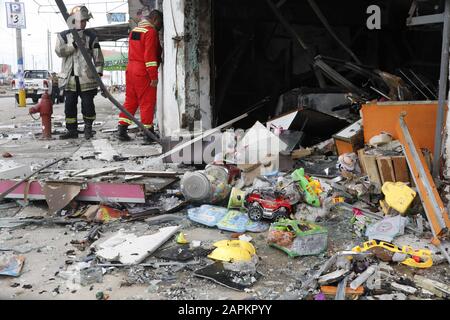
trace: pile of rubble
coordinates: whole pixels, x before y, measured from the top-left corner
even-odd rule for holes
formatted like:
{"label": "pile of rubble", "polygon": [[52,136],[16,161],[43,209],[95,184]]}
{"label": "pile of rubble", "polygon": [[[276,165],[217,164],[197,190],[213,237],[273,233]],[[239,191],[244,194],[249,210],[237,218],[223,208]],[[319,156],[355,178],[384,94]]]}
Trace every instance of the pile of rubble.
{"label": "pile of rubble", "polygon": [[[60,159],[38,169],[13,163],[14,159],[5,160],[0,173],[1,204],[0,235],[14,240],[13,230],[33,230],[55,226],[64,235],[74,234],[65,253],[65,264],[52,278],[66,281],[53,290],[53,296],[64,290],[77,291],[80,286],[93,288],[108,275],[122,274],[120,288],[146,285],[145,293],[168,299],[184,299],[209,298],[210,291],[231,289],[261,299],[363,299],[367,300],[449,298],[448,276],[434,271],[450,263],[446,241],[449,219],[443,201],[448,202],[448,187],[442,180],[437,188],[430,174],[430,153],[416,148],[431,150],[430,142],[420,136],[421,126],[408,120],[410,134],[402,128],[400,113],[396,116],[400,125],[373,122],[387,108],[369,104],[362,107],[363,118],[336,132],[331,139],[307,147],[303,142],[302,111],[298,110],[269,121],[265,126],[258,122],[249,130],[227,130],[219,134],[220,147],[206,166],[192,166],[192,159],[181,165],[154,160],[168,159],[168,154],[154,149],[154,157],[118,153],[109,139],[93,139],[91,149],[82,146],[69,158]],[[1,248],[0,276],[19,278],[31,249],[17,246],[13,248]],[[46,200],[45,214],[23,213],[31,208],[30,201]],[[108,299],[115,291],[97,291],[96,299]],[[98,162],[118,164],[112,167],[87,167]],[[408,111],[407,120],[422,109],[416,106]],[[280,274],[291,280],[280,289]],[[187,153],[189,142],[175,147]],[[37,252],[53,250],[45,245]],[[69,162],[71,170],[64,169]]]}

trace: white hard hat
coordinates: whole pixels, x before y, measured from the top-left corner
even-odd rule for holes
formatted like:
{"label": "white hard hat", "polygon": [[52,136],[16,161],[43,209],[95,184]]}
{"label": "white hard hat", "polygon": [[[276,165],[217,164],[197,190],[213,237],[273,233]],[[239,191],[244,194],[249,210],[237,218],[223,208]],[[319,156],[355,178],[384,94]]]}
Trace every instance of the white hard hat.
{"label": "white hard hat", "polygon": [[88,21],[89,20],[93,17],[89,10],[88,10],[86,6],[77,6],[73,8],[70,14],[70,15],[75,17],[75,19],[79,21],[86,20]]}

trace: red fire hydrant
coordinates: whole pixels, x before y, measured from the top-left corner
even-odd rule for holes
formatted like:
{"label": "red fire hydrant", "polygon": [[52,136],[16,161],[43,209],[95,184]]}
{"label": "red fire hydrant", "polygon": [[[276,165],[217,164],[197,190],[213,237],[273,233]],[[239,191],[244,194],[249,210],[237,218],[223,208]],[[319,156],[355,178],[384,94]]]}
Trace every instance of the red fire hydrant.
{"label": "red fire hydrant", "polygon": [[42,139],[52,139],[51,132],[51,116],[53,112],[53,104],[48,94],[47,89],[42,96],[38,104],[33,107],[29,108],[29,115],[39,113],[42,120]]}

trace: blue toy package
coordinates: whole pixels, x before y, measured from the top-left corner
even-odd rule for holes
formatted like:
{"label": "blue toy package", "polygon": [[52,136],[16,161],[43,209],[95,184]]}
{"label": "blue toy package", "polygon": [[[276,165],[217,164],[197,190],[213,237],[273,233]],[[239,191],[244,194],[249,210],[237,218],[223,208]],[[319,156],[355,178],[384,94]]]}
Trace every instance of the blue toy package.
{"label": "blue toy package", "polygon": [[222,230],[241,233],[248,231],[251,232],[263,232],[269,229],[269,224],[265,222],[255,222],[249,219],[247,214],[243,212],[235,210],[229,210],[225,208],[209,205],[203,205],[200,207],[188,209],[188,216],[190,220],[211,227],[217,227]]}
{"label": "blue toy package", "polygon": [[188,216],[192,221],[211,227],[215,227],[220,220],[227,214],[228,210],[225,208],[209,205],[203,205],[199,207],[188,209]]}

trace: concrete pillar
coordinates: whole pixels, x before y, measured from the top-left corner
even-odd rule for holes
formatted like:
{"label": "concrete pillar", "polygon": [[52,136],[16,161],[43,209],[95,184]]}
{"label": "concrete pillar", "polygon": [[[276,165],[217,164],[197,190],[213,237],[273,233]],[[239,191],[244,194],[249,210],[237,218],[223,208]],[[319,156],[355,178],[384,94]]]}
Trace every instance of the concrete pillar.
{"label": "concrete pillar", "polygon": [[183,117],[183,126],[190,131],[195,130],[205,130],[211,128],[212,120],[212,115],[210,93],[211,75],[210,62],[211,52],[211,36],[212,32],[211,19],[211,0],[185,0],[185,45],[185,54],[186,80],[185,84],[186,92],[186,111]]}
{"label": "concrete pillar", "polygon": [[212,125],[212,113],[211,90],[211,81],[215,81],[211,77],[211,70],[213,53],[212,50],[212,16],[211,0],[199,0],[199,45],[199,84],[200,106],[202,129],[205,130],[211,129]]}
{"label": "concrete pillar", "polygon": [[181,130],[181,121],[182,115],[185,111],[185,48],[185,40],[184,42],[185,31],[184,0],[164,0],[162,6],[162,10],[164,14],[164,35],[162,41],[164,45],[163,64],[160,70],[159,100],[157,107],[157,117],[161,132],[165,136],[172,135]]}
{"label": "concrete pillar", "polygon": [[[211,93],[211,37],[212,33],[211,18],[211,0],[155,0],[155,7],[163,11],[164,17],[164,28],[161,40],[164,46],[163,63],[160,69],[156,118],[163,136],[173,135],[181,131],[205,130],[211,128],[212,122]],[[142,6],[139,0],[129,0],[130,18],[135,19],[136,13]],[[130,27],[133,27],[136,21],[130,21]]]}
{"label": "concrete pillar", "polygon": [[199,127],[193,127],[201,121],[200,104],[200,90],[199,77],[200,63],[199,55],[200,51],[199,44],[200,37],[199,30],[199,13],[200,1],[196,0],[185,0],[185,47],[185,57],[186,77],[185,81],[186,95],[186,111],[183,117],[183,127],[188,129],[190,131],[199,130]]}

